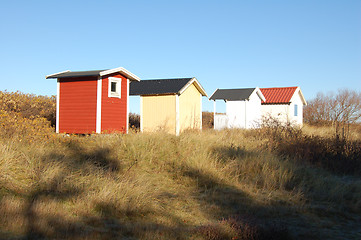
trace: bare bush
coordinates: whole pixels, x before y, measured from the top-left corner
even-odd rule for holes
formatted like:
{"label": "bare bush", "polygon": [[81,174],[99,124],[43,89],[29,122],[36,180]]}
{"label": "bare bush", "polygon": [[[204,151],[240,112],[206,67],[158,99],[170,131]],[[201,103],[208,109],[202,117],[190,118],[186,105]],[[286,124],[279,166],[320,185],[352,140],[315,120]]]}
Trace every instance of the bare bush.
{"label": "bare bush", "polygon": [[205,111],[207,112],[202,112],[202,128],[205,129],[213,129],[214,123],[214,116],[213,112],[211,112]]}
{"label": "bare bush", "polygon": [[344,137],[340,139],[338,134],[331,137],[324,137],[313,135],[308,135],[303,133],[302,129],[292,127],[291,125],[282,123],[273,118],[270,118],[263,122],[263,127],[259,131],[259,135],[264,137],[266,141],[265,147],[270,150],[277,153],[281,156],[288,156],[299,160],[304,163],[308,163],[312,165],[326,169],[338,174],[360,175],[361,161],[361,143],[359,139],[353,141]]}
{"label": "bare bush", "polygon": [[350,124],[358,123],[361,119],[361,93],[351,90],[345,89],[341,89],[335,94],[331,92],[326,95],[322,93],[318,93],[315,99],[311,100],[305,108],[304,113],[304,118],[305,122],[314,125],[331,125],[335,127],[336,135],[338,136],[347,137],[347,132],[348,134]]}
{"label": "bare bush", "polygon": [[140,129],[140,115],[135,113],[129,113],[129,127],[133,129],[138,130]]}

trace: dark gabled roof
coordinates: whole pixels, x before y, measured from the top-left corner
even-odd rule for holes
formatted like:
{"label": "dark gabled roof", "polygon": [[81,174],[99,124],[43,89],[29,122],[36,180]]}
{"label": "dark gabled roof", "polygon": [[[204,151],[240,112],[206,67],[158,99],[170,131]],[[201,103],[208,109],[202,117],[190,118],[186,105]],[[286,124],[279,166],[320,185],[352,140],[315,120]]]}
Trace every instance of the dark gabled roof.
{"label": "dark gabled roof", "polygon": [[117,67],[119,68],[115,68],[106,70],[101,70],[81,71],[71,71],[69,70],[53,74],[48,75],[47,74],[46,79],[55,78],[65,78],[84,77],[89,77],[104,76],[115,73],[119,73],[126,77],[130,80],[135,81],[140,81],[140,78],[122,67]]}
{"label": "dark gabled roof", "polygon": [[231,101],[244,100],[249,99],[250,95],[253,93],[256,88],[245,88],[241,89],[217,89],[210,98],[210,100],[215,100],[219,99]]}
{"label": "dark gabled roof", "polygon": [[80,77],[98,76],[100,76],[100,72],[106,71],[104,70],[92,70],[90,71],[68,71],[56,74],[52,74],[52,75],[46,77],[47,79],[52,78],[63,78]]}
{"label": "dark gabled roof", "polygon": [[151,95],[172,94],[176,94],[180,92],[186,84],[192,80],[194,78],[179,78],[175,79],[162,79],[144,80],[137,82],[131,82],[130,85],[130,95]]}

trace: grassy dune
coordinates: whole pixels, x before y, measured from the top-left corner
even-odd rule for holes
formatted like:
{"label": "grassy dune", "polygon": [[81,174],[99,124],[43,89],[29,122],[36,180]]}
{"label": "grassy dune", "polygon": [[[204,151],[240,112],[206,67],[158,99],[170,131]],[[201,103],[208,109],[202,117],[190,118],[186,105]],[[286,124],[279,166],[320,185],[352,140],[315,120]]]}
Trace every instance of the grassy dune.
{"label": "grassy dune", "polygon": [[[0,239],[215,239],[361,239],[361,127],[351,129],[346,138],[335,138],[332,128],[306,126],[300,130],[282,126],[269,126],[259,130],[240,130],[218,131],[209,130],[184,132],[178,137],[160,132],[152,134],[132,133],[125,135],[120,134],[80,136],[67,136],[53,133],[55,98],[19,93],[0,92]],[[211,126],[211,119],[207,118],[206,126]]]}
{"label": "grassy dune", "polygon": [[22,136],[3,137],[0,142],[0,238],[30,238],[106,239],[115,238],[138,239],[273,239],[357,239],[361,237],[359,225],[361,221],[361,180],[359,174],[340,174],[276,151],[270,145],[270,132],[238,130],[216,132],[208,129],[202,132],[188,131],[177,137],[163,133],[147,134],[133,133],[126,135],[67,136],[52,134],[35,139]]}

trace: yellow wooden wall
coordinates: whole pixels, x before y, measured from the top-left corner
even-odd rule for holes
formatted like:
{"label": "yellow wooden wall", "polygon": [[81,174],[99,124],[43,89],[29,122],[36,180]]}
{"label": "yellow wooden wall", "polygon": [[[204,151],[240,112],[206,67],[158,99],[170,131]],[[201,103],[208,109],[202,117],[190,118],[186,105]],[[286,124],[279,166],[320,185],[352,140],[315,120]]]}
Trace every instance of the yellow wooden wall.
{"label": "yellow wooden wall", "polygon": [[179,120],[180,132],[181,132],[186,129],[200,129],[201,127],[201,95],[197,88],[196,88],[194,84],[193,84],[187,88],[179,97]]}
{"label": "yellow wooden wall", "polygon": [[159,95],[157,96],[141,96],[142,105],[141,109],[142,127],[144,132],[152,132],[156,131],[163,130],[169,133],[176,134],[176,95]]}
{"label": "yellow wooden wall", "polygon": [[[141,96],[141,118],[142,130],[145,132],[153,132],[162,130],[172,134],[177,134],[177,118],[178,120],[179,133],[187,129],[201,129],[201,94],[193,83],[180,96],[174,95],[163,95]],[[179,105],[177,106],[177,100]],[[178,118],[177,115],[177,110],[178,112]]]}

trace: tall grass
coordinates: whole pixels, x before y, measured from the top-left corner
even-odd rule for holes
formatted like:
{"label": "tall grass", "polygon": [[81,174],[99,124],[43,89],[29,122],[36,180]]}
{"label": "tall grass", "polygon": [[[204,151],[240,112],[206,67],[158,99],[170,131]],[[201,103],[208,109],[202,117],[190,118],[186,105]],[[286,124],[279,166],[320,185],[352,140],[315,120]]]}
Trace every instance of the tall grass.
{"label": "tall grass", "polygon": [[[297,238],[301,236],[316,237],[327,236],[317,226],[317,222],[324,219],[347,218],[360,215],[361,184],[358,178],[350,179],[335,175],[322,169],[300,164],[289,158],[282,158],[262,147],[265,143],[255,131],[239,131],[235,130],[221,132],[207,131],[202,133],[190,131],[178,137],[161,134],[98,135],[82,137],[57,135],[49,140],[23,143],[2,139],[0,147],[0,169],[2,174],[0,180],[1,197],[0,212],[2,216],[0,224],[4,237],[36,237],[51,238],[55,237],[96,239],[100,237],[131,237],[145,239],[167,239],[171,238],[190,239],[211,239],[211,236],[219,236],[219,239],[238,237],[249,234],[260,236],[264,233],[276,232],[280,236]],[[241,226],[248,226],[248,232]],[[309,228],[314,229],[314,233],[309,232]]]}
{"label": "tall grass", "polygon": [[[359,227],[361,208],[361,183],[359,175],[336,172],[322,165],[308,162],[299,155],[290,154],[297,148],[292,145],[296,138],[307,139],[281,131],[275,133],[268,129],[257,130],[185,131],[178,137],[160,132],[152,134],[133,132],[126,135],[119,134],[79,136],[58,135],[51,131],[38,129],[39,135],[28,130],[36,128],[34,122],[24,120],[23,128],[14,128],[11,135],[4,131],[0,133],[0,239],[65,239],[267,239],[357,239],[360,235]],[[7,126],[11,118],[2,118],[1,123]],[[281,148],[287,142],[291,143],[288,148]],[[32,120],[41,119],[40,115]],[[275,143],[277,138],[282,144]]]}

